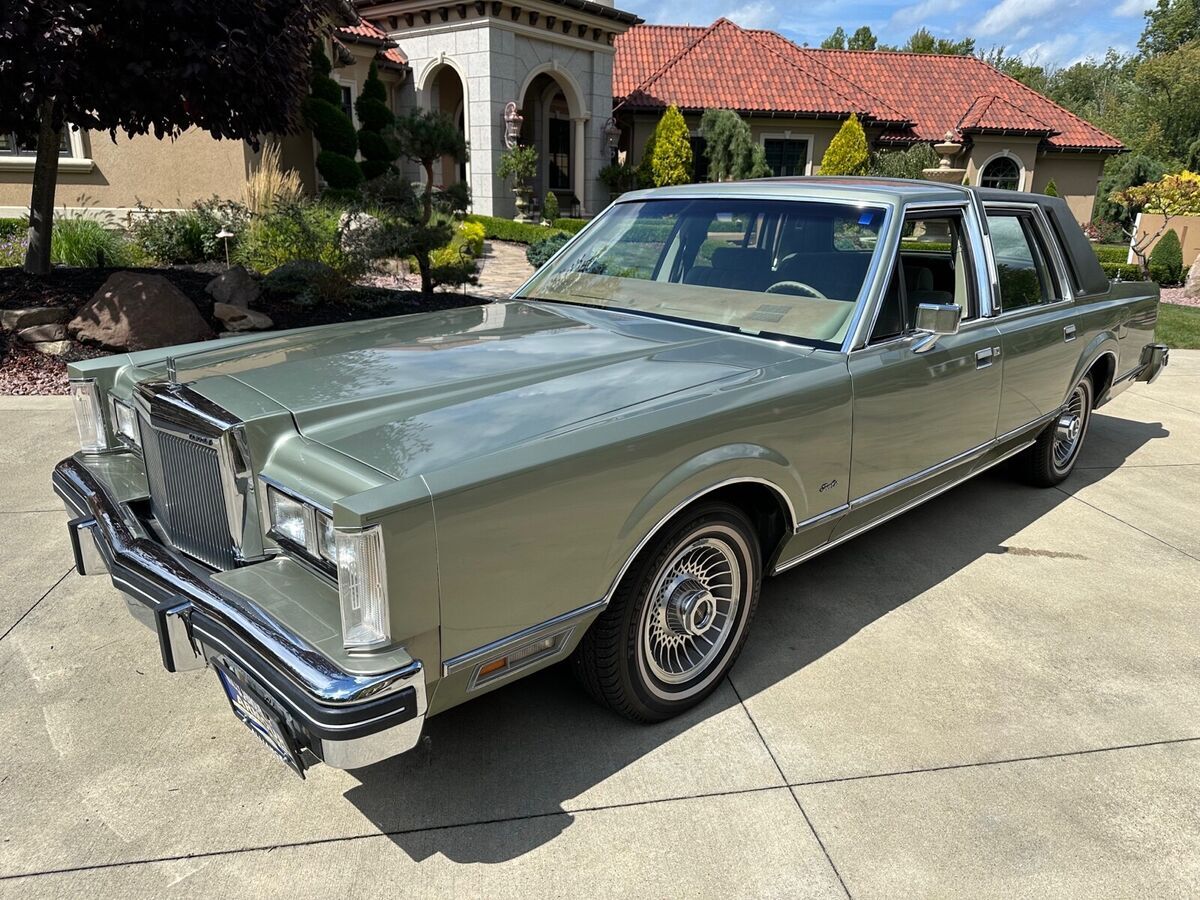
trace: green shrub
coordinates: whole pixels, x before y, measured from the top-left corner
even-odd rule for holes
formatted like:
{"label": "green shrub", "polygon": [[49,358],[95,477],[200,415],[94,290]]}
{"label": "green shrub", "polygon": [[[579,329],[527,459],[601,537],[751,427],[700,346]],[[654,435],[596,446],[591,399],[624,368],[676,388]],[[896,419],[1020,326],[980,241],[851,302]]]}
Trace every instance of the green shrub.
{"label": "green shrub", "polygon": [[571,234],[577,233],[588,224],[589,220],[585,219],[565,218],[555,218],[550,222],[554,228]]}
{"label": "green shrub", "polygon": [[1152,280],[1161,285],[1168,284],[1176,284],[1181,281],[1183,272],[1182,250],[1180,240],[1174,229],[1170,229],[1161,237],[1152,250],[1149,260],[1149,273]]}
{"label": "green shrub", "polygon": [[529,263],[536,269],[543,265],[570,239],[570,235],[562,232],[555,232],[528,246],[526,252],[526,257]]}
{"label": "green shrub", "polygon": [[341,218],[344,210],[331,204],[306,200],[296,203],[282,204],[271,212],[254,220],[247,229],[234,254],[237,261],[258,272],[268,274],[287,263],[298,262],[316,262],[334,271],[344,280],[353,280],[366,270],[365,260],[343,240]]}
{"label": "green shrub", "polygon": [[477,223],[483,226],[485,235],[487,239],[529,244],[545,238],[551,232],[544,226],[528,223],[522,223],[507,219],[477,215],[467,216],[466,221]]}
{"label": "green shrub", "polygon": [[1114,263],[1123,264],[1127,262],[1128,256],[1128,247],[1124,245],[1102,244],[1093,245],[1096,254],[1101,263]]}
{"label": "green shrub", "polygon": [[868,166],[868,173],[875,176],[895,178],[920,179],[924,177],[924,170],[938,167],[940,157],[930,144],[921,142],[903,150],[883,150],[871,154]]}
{"label": "green shrub", "polygon": [[543,219],[552,222],[559,217],[560,213],[559,202],[556,194],[551,191],[546,194],[543,206]]}
{"label": "green shrub", "polygon": [[228,230],[236,236],[229,240],[230,252],[234,252],[238,242],[249,226],[250,216],[248,208],[243,204],[214,197],[208,200],[195,203],[192,208],[184,211],[151,210],[142,205],[138,205],[138,214],[131,227],[132,242],[145,257],[161,265],[191,264],[209,260],[225,260],[225,242],[216,235],[223,230]]}
{"label": "green shrub", "polygon": [[5,239],[24,234],[28,228],[28,221],[24,218],[0,218],[0,240]]}
{"label": "green shrub", "polygon": [[364,174],[358,163],[348,156],[328,150],[322,150],[318,156],[316,163],[318,170],[331,189],[341,192],[351,192],[363,182]]}
{"label": "green shrub", "polygon": [[693,164],[689,130],[677,106],[670,105],[656,126],[650,168],[655,186],[663,186],[687,184],[692,180]]}
{"label": "green shrub", "polygon": [[119,231],[107,228],[95,219],[59,217],[53,223],[51,247],[51,259],[56,264],[86,268],[127,266],[132,263],[133,257],[125,235]]}
{"label": "green shrub", "polygon": [[1118,263],[1101,261],[1101,266],[1107,276],[1111,279],[1126,281],[1141,281],[1142,279],[1140,268],[1137,264],[1130,264],[1123,262]]}
{"label": "green shrub", "polygon": [[1047,184],[1044,190],[1045,196],[1058,197],[1059,193],[1055,182],[1052,178]]}
{"label": "green shrub", "polygon": [[376,63],[372,62],[361,93],[355,105],[361,127],[358,133],[358,144],[363,160],[359,164],[363,174],[368,180],[375,179],[394,171],[394,164],[399,155],[399,149],[394,141],[390,141],[384,136],[395,125],[395,117],[387,104],[387,91],[379,77]]}
{"label": "green shrub", "polygon": [[305,109],[308,121],[323,151],[335,153],[352,158],[358,149],[357,134],[351,121],[341,108],[321,98],[311,97],[306,103]]}
{"label": "green shrub", "polygon": [[845,121],[830,143],[822,158],[820,169],[820,175],[841,175],[858,176],[867,174],[869,162],[869,152],[865,134],[856,114],[851,114],[850,118]]}
{"label": "green shrub", "polygon": [[484,238],[484,228],[479,222],[465,221],[459,223],[449,244],[431,251],[430,258],[433,280],[440,285],[477,284],[476,259],[482,254]]}
{"label": "green shrub", "polygon": [[344,302],[350,295],[351,285],[342,275],[328,265],[311,259],[293,259],[275,268],[264,277],[262,284],[264,292],[268,295],[303,307],[314,306],[321,303]]}

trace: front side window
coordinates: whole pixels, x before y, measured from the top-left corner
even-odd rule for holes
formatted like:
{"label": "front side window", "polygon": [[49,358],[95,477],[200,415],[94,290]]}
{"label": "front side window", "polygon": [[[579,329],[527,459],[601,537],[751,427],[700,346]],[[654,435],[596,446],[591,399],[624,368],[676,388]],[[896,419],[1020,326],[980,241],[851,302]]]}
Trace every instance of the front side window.
{"label": "front side window", "polygon": [[1000,309],[1006,312],[1061,300],[1061,292],[1048,259],[1046,249],[1031,213],[1019,211],[988,210],[987,217],[999,283]]}
{"label": "front side window", "polygon": [[964,222],[960,213],[912,214],[905,219],[897,261],[871,335],[873,344],[913,332],[919,304],[958,305],[962,310],[962,322],[979,315],[973,287],[974,279]]}
{"label": "front side window", "polygon": [[700,198],[621,203],[587,229],[565,253],[537,274],[523,297],[626,310],[821,345],[840,345],[853,317],[887,212],[881,208],[826,202]]}

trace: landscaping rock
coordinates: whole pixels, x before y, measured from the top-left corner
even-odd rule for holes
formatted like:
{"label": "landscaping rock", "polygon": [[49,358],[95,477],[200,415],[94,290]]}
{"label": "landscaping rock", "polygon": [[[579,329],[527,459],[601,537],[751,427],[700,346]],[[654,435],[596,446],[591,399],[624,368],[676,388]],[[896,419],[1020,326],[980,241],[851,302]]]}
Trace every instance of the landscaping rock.
{"label": "landscaping rock", "polygon": [[111,276],[68,325],[68,332],[78,339],[97,343],[109,349],[122,350],[143,350],[207,339],[213,336],[212,331],[191,300],[164,278],[156,275],[130,272],[117,272]]}
{"label": "landscaping rock", "polygon": [[273,321],[263,313],[238,307],[227,303],[217,302],[214,306],[214,317],[220,320],[227,332],[242,332],[263,330],[273,328]]}
{"label": "landscaping rock", "polygon": [[0,323],[4,330],[16,331],[40,325],[66,322],[71,316],[70,309],[63,307],[34,307],[30,308],[11,310],[0,310]]}
{"label": "landscaping rock", "polygon": [[1191,265],[1183,290],[1183,296],[1190,298],[1200,298],[1200,255]]}
{"label": "landscaping rock", "polygon": [[244,267],[239,265],[232,268],[214,278],[206,287],[206,291],[216,302],[246,309],[255,303],[261,294],[261,287],[253,275]]}
{"label": "landscaping rock", "polygon": [[43,354],[51,356],[60,357],[70,354],[74,346],[73,342],[69,340],[60,340],[35,343],[31,345],[33,349]]}
{"label": "landscaping rock", "polygon": [[23,328],[16,332],[16,336],[24,342],[34,344],[42,342],[61,341],[68,339],[66,326],[61,323],[50,323]]}

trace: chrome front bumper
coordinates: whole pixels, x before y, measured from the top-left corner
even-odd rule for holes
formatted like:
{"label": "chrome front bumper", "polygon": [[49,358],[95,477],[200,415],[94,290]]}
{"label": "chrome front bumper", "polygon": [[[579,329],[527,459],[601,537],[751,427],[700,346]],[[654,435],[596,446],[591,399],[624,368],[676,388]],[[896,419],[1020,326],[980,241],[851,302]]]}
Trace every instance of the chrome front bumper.
{"label": "chrome front bumper", "polygon": [[126,505],[116,502],[83,462],[71,457],[56,466],[52,483],[72,516],[69,529],[77,570],[84,575],[108,573],[135,617],[156,631],[164,667],[171,672],[201,669],[215,662],[242,670],[281,718],[298,746],[333,767],[347,769],[363,767],[411,749],[420,738],[426,711],[425,673],[418,659],[399,669],[370,675],[346,672],[281,623],[206,576],[202,569],[149,536]]}

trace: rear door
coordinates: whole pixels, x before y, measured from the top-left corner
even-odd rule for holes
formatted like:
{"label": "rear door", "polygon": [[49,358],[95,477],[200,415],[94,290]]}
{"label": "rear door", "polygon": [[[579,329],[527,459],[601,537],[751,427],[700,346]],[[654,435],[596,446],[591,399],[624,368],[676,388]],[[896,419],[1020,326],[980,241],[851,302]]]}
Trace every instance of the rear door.
{"label": "rear door", "polygon": [[[866,346],[850,353],[849,365],[854,391],[853,436],[850,497],[853,510],[843,527],[854,527],[860,518],[871,518],[914,485],[932,486],[971,461],[968,457],[994,440],[1001,387],[1001,368],[996,359],[1000,338],[991,320],[981,317],[982,265],[973,251],[965,208],[912,209],[906,214],[901,241],[887,292],[880,305]],[[917,353],[918,336],[912,326],[919,303],[954,303],[964,308],[959,333],[942,336],[932,349]]]}
{"label": "rear door", "polygon": [[1078,311],[1066,279],[1065,265],[1042,211],[1034,204],[985,203],[995,268],[997,314],[993,321],[1000,333],[1003,378],[997,434],[1005,434],[1057,411],[1067,393],[1080,355]]}

